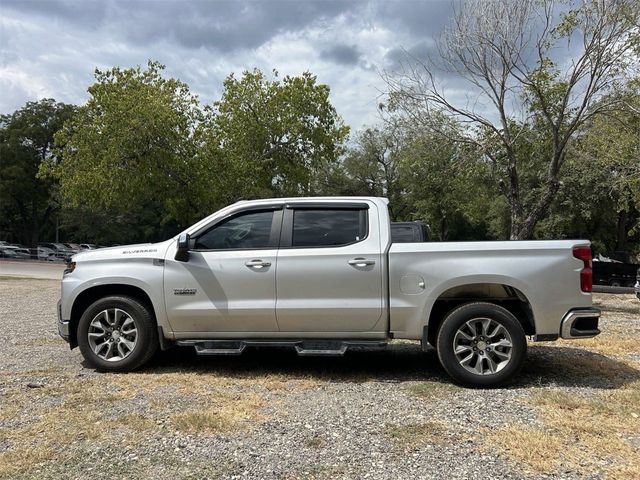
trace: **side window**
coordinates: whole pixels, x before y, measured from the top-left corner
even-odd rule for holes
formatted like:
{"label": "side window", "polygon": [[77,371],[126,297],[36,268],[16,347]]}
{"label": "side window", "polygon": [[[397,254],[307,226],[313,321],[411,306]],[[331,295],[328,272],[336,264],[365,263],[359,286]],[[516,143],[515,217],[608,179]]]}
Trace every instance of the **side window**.
{"label": "side window", "polygon": [[201,249],[239,249],[266,248],[270,247],[270,237],[274,211],[264,211],[262,212],[250,212],[238,215],[215,225],[197,237],[194,247],[196,250]]}
{"label": "side window", "polygon": [[410,226],[396,225],[391,224],[391,235],[392,243],[406,243],[417,242],[416,237],[414,229]]}
{"label": "side window", "polygon": [[314,247],[347,245],[363,240],[367,234],[367,210],[359,209],[315,209],[311,210],[295,210],[293,218],[293,228],[292,247]]}

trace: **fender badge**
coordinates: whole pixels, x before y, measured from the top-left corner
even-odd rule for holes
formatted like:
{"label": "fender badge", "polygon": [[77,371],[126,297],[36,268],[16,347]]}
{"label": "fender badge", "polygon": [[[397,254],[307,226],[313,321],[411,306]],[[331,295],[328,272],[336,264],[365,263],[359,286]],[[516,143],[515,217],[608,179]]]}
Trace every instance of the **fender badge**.
{"label": "fender badge", "polygon": [[195,295],[197,290],[198,289],[192,288],[177,288],[173,290],[174,295]]}

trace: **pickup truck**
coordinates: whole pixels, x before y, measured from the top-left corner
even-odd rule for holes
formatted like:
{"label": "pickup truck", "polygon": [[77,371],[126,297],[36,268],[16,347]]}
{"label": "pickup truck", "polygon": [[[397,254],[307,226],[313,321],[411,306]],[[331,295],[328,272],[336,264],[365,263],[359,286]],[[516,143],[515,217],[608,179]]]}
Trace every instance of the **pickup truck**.
{"label": "pickup truck", "polygon": [[525,361],[528,335],[534,342],[597,336],[600,311],[592,307],[591,249],[588,240],[392,243],[387,199],[369,197],[273,198],[238,202],[198,222],[179,235],[164,242],[91,250],[74,255],[63,275],[58,314],[58,333],[74,347],[78,346],[87,362],[101,371],[127,372],[144,364],[160,349],[187,345],[203,355],[238,355],[248,346],[292,346],[299,355],[342,355],[353,346],[383,347],[392,339],[415,340],[434,347],[444,369],[457,383],[479,387],[497,386],[513,378]]}

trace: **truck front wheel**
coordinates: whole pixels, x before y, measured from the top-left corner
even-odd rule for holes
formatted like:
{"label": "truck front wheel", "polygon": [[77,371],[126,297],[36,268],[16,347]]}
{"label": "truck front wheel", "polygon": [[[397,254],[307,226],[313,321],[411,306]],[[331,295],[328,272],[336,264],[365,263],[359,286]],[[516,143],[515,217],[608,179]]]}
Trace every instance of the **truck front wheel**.
{"label": "truck front wheel", "polygon": [[520,370],[525,359],[527,346],[525,334],[520,323],[511,312],[495,304],[482,302],[464,304],[450,312],[441,324],[437,338],[436,346],[440,362],[449,375],[458,383],[474,387],[493,387],[504,383],[514,377]]}
{"label": "truck front wheel", "polygon": [[98,300],[88,307],[80,318],[77,334],[78,342],[82,355],[89,364],[101,371],[120,372],[130,371],[147,362],[158,348],[158,335],[155,325],[153,314],[148,307],[133,297],[123,296],[109,296]]}

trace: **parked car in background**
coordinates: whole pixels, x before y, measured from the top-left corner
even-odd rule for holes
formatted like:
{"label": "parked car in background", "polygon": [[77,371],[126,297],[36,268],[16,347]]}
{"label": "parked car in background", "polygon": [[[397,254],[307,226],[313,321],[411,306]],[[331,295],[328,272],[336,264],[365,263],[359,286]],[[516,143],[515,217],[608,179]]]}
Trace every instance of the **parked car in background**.
{"label": "parked car in background", "polygon": [[56,252],[49,248],[41,246],[37,246],[37,256],[39,260],[52,261],[63,261],[58,256],[57,258]]}
{"label": "parked car in background", "polygon": [[38,245],[44,247],[51,249],[55,254],[59,258],[63,259],[67,259],[71,257],[75,252],[67,247],[62,243],[45,243],[43,242]]}
{"label": "parked car in background", "polygon": [[65,243],[62,245],[64,245],[69,249],[76,253],[82,250],[79,244],[73,243]]}
{"label": "parked car in background", "polygon": [[616,261],[594,259],[593,264],[593,281],[595,285],[601,285],[617,287],[634,287],[636,280],[636,272],[640,266],[636,264],[624,263]]}
{"label": "parked car in background", "polygon": [[20,257],[16,251],[12,248],[5,246],[0,246],[0,258],[5,258],[16,259],[20,258]]}
{"label": "parked car in background", "polygon": [[97,245],[93,244],[88,244],[84,243],[79,245],[81,250],[91,250],[99,248]]}
{"label": "parked car in background", "polygon": [[25,247],[17,245],[6,245],[2,247],[5,250],[9,250],[13,251],[16,255],[15,259],[16,258],[21,259],[27,259],[31,258],[31,255],[29,249]]}
{"label": "parked car in background", "polygon": [[637,297],[640,301],[640,268],[638,268],[636,276],[635,291]]}

